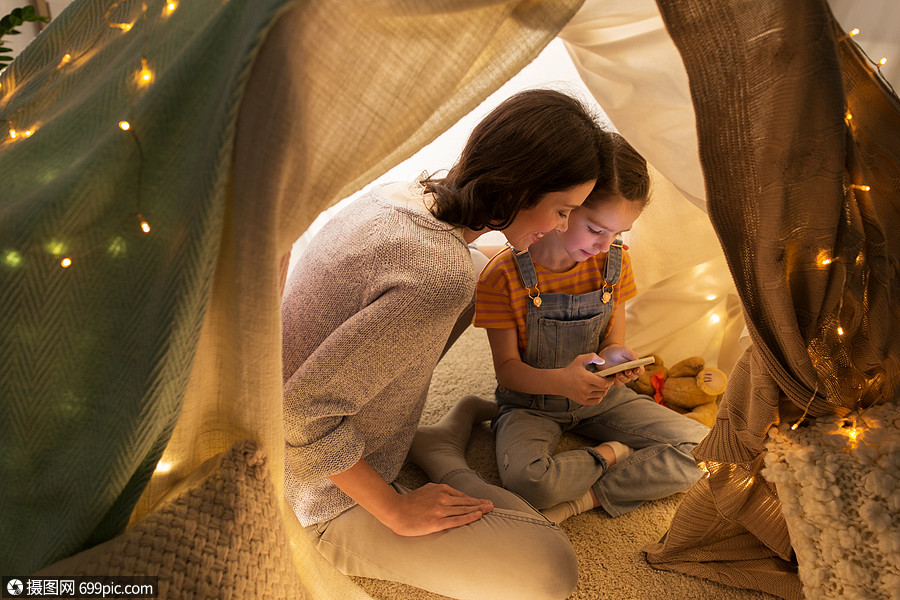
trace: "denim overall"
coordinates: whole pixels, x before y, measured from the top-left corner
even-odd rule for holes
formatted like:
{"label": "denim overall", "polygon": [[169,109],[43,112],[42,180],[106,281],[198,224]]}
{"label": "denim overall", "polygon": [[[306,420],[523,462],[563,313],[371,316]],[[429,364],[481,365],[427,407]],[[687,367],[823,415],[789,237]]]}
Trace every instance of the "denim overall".
{"label": "denim overall", "polygon": [[[611,516],[618,516],[636,508],[646,501],[663,497],[689,488],[702,475],[690,452],[709,431],[706,427],[656,403],[651,397],[637,394],[623,385],[613,385],[598,405],[581,405],[562,396],[529,394],[498,387],[495,396],[501,411],[493,424],[496,436],[498,469],[504,486],[520,495],[539,509],[579,498],[592,486],[602,506]],[[527,252],[514,254],[519,274],[528,292],[526,320],[526,346],[523,362],[538,369],[566,368],[576,356],[597,351],[614,308],[611,294],[621,275],[623,251],[621,239],[610,245],[604,270],[605,283],[602,289],[583,294],[541,293],[533,262]],[[563,432],[578,433],[599,443],[616,440],[636,451],[631,457],[611,467],[593,445],[553,454]]]}

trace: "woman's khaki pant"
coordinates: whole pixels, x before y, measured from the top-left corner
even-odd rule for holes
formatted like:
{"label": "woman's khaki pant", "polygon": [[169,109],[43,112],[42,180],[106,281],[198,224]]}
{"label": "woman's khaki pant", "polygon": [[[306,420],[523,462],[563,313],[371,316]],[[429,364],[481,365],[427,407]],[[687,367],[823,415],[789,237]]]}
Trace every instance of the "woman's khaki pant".
{"label": "woman's khaki pant", "polygon": [[[474,471],[467,469],[452,472],[440,481],[473,497],[491,499],[495,507],[493,511],[471,524],[420,537],[403,537],[394,533],[361,507],[355,506],[330,521],[307,527],[319,551],[344,574],[400,582],[453,598],[477,600],[559,600],[571,595],[577,580],[577,563],[573,548],[562,530],[513,493],[487,483]],[[402,493],[410,491],[394,483],[395,488]]]}

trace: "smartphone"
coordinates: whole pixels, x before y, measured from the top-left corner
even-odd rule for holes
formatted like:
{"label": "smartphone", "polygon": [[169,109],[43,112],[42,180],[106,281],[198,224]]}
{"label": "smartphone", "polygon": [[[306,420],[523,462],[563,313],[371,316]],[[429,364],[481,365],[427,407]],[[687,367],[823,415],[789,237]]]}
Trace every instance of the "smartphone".
{"label": "smartphone", "polygon": [[634,368],[655,363],[655,359],[652,357],[646,357],[623,363],[617,364],[596,372],[596,374],[602,377],[606,377],[622,371],[628,370]]}

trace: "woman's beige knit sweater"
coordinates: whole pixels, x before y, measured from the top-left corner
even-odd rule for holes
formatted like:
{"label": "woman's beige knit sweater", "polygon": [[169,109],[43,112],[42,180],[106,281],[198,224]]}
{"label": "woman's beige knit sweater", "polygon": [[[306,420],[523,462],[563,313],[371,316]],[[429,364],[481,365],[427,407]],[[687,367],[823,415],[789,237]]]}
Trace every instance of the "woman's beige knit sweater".
{"label": "woman's beige knit sweater", "polygon": [[327,478],[364,459],[388,482],[393,481],[402,466],[421,415],[433,371],[458,316],[473,299],[475,280],[470,254],[461,233],[430,215],[413,196],[422,192],[419,186],[409,186],[410,205],[389,201],[379,189],[365,195],[336,215],[312,240],[289,279],[282,306],[284,406],[286,457],[286,495],[303,526],[331,519],[355,504]]}

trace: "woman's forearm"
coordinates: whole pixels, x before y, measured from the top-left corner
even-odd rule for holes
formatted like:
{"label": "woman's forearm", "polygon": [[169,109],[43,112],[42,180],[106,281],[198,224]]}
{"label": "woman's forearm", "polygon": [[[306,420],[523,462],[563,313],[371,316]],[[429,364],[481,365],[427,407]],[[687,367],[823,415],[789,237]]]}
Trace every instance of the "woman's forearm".
{"label": "woman's forearm", "polygon": [[360,458],[353,466],[343,472],[332,475],[329,478],[336,486],[385,525],[391,527],[396,519],[398,492],[392,487],[366,462],[364,458]]}

